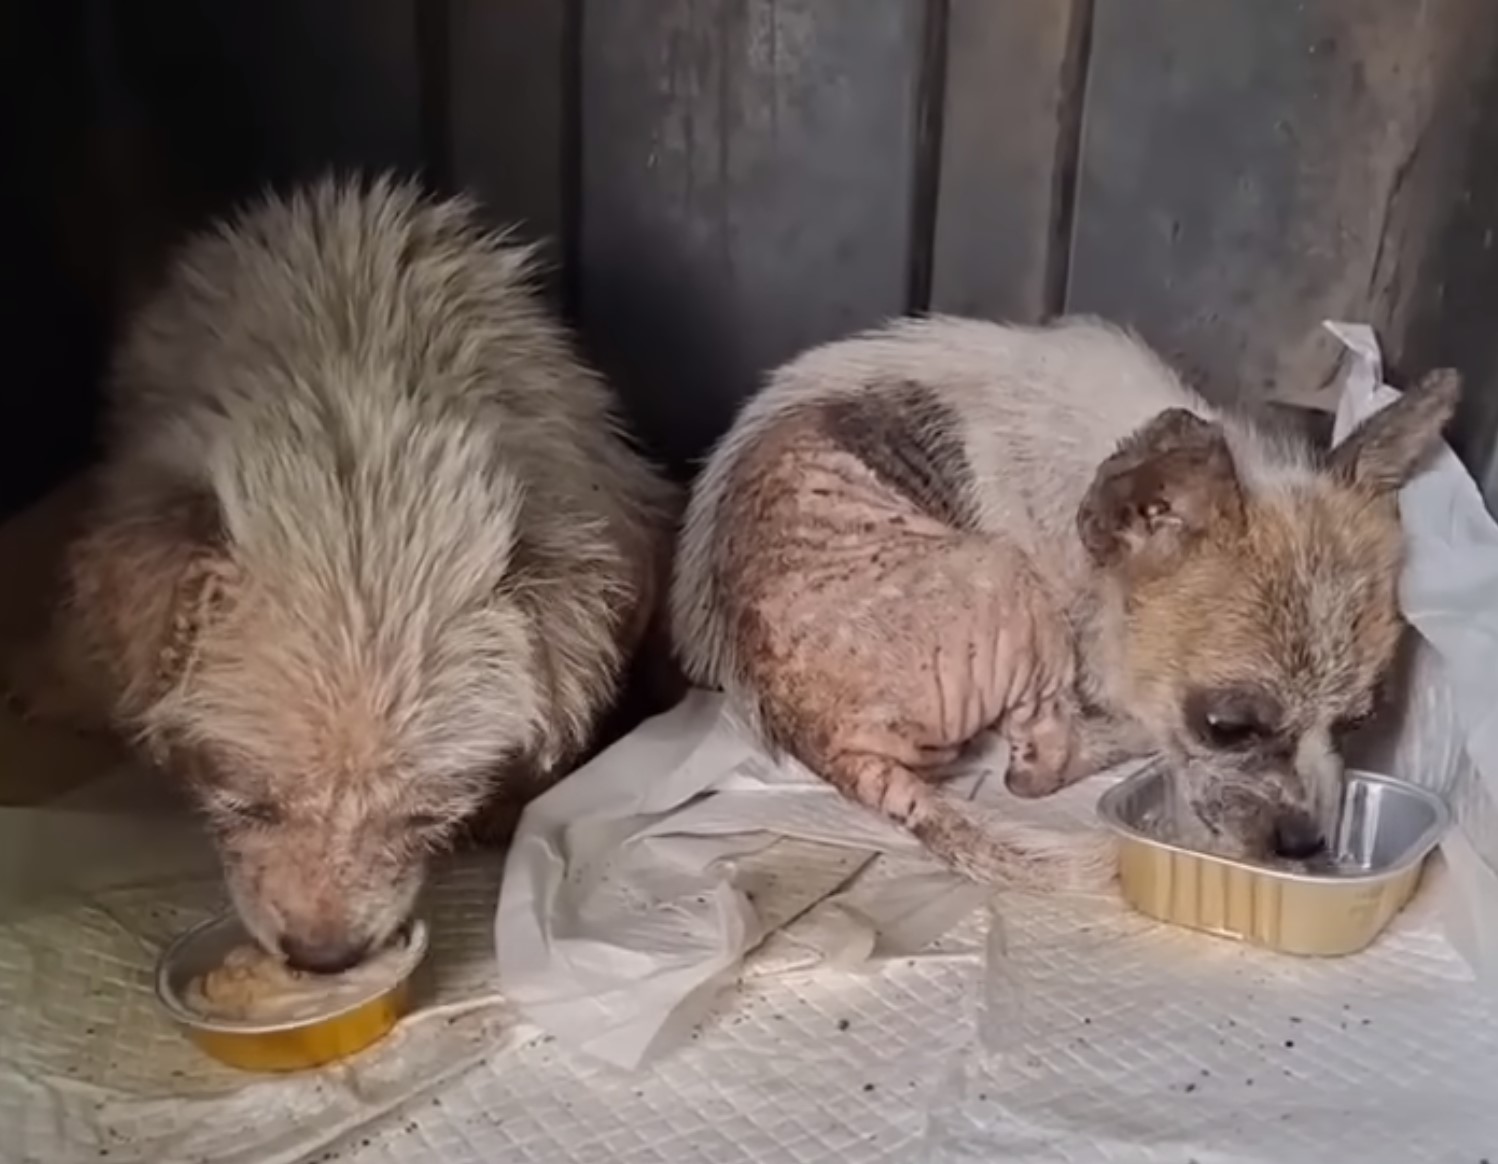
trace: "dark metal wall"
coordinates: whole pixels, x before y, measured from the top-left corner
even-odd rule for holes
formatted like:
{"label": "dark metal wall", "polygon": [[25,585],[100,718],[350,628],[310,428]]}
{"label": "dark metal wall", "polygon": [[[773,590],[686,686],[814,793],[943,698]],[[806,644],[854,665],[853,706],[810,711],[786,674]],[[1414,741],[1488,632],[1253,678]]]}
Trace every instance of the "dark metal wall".
{"label": "dark metal wall", "polygon": [[9,357],[0,398],[0,511],[19,506],[88,456],[102,348],[126,301],[176,234],[266,183],[285,184],[329,166],[391,166],[478,194],[494,218],[553,241],[555,291],[593,358],[616,379],[647,442],[686,473],[766,367],[807,345],[902,312],[932,309],[1020,320],[1091,310],[1137,326],[1217,398],[1326,403],[1336,355],[1318,327],[1330,315],[1373,321],[1400,371],[1454,360],[1473,382],[1455,437],[1482,474],[1498,423],[1498,345],[1489,304],[1498,303],[1498,6],[1487,0],[540,0],[38,0],[7,2],[0,27],[14,178],[5,184],[0,334]]}

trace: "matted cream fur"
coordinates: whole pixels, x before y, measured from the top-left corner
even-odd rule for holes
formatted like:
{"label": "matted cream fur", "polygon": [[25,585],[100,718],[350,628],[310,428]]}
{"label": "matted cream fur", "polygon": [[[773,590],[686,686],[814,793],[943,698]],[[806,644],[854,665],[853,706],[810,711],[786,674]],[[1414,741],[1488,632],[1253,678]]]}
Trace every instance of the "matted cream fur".
{"label": "matted cream fur", "polygon": [[942,768],[983,730],[1000,729],[1019,751],[1010,787],[1042,796],[1109,763],[1158,753],[1176,765],[1178,839],[1230,855],[1262,857],[1273,848],[1308,851],[1329,831],[1340,804],[1339,734],[1368,714],[1401,630],[1395,597],[1402,542],[1394,494],[1434,446],[1459,397],[1455,373],[1434,373],[1327,456],[1292,434],[1213,408],[1135,337],[1098,321],[1075,318],[1037,329],[942,317],[901,322],[811,351],[778,370],[743,410],[695,483],[677,553],[671,604],[675,648],[694,682],[722,688],[769,743],[789,751],[854,797],[904,823],[954,866],[978,878],[1040,886],[1093,881],[1112,871],[1102,838],[1055,838],[1002,820],[977,823],[966,806],[934,789]]}
{"label": "matted cream fur", "polygon": [[72,680],[90,685],[104,711],[157,761],[183,774],[217,835],[236,906],[259,940],[316,969],[347,965],[406,918],[427,856],[496,794],[522,798],[557,775],[591,741],[663,584],[675,492],[628,442],[606,386],[580,362],[533,287],[533,252],[483,228],[466,200],[428,200],[409,183],[328,178],[281,197],[267,197],[184,247],[163,287],[129,323],[114,365],[109,443],[90,520],[70,553],[69,599],[58,624],[60,656]]}

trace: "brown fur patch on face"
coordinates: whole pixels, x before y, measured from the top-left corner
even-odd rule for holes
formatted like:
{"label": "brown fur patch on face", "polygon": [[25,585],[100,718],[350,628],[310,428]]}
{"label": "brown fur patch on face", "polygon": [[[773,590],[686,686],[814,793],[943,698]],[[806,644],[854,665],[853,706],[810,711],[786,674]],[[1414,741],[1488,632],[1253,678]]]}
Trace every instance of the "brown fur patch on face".
{"label": "brown fur patch on face", "polygon": [[1162,413],[1130,438],[1102,465],[1078,515],[1078,531],[1096,563],[1114,571],[1122,606],[1129,695],[1160,735],[1180,735],[1187,692],[1199,703],[1249,691],[1273,705],[1273,734],[1285,736],[1362,714],[1393,659],[1401,629],[1396,592],[1403,536],[1393,493],[1431,454],[1460,397],[1460,377],[1448,369],[1430,374],[1355,430],[1328,458],[1325,471],[1254,497],[1244,495],[1222,427],[1178,409]]}
{"label": "brown fur patch on face", "polygon": [[1307,462],[1279,481],[1245,491],[1223,427],[1182,410],[1165,411],[1131,437],[1101,466],[1077,516],[1080,539],[1105,578],[1098,625],[1100,659],[1092,677],[1119,713],[1133,718],[1157,750],[1173,757],[1193,810],[1219,851],[1259,857],[1276,834],[1334,827],[1341,798],[1340,736],[1371,710],[1376,691],[1393,662],[1402,627],[1396,601],[1403,539],[1394,495],[1434,450],[1460,393],[1454,372],[1428,376],[1353,432],[1316,470]]}
{"label": "brown fur patch on face", "polygon": [[1116,694],[1161,749],[1192,773],[1194,806],[1231,842],[1227,848],[1251,852],[1267,842],[1271,814],[1308,811],[1325,820],[1332,758],[1327,754],[1343,726],[1357,722],[1369,712],[1379,682],[1392,663],[1402,630],[1396,592],[1403,539],[1394,500],[1323,478],[1247,503],[1241,528],[1209,531],[1186,553],[1172,573],[1120,581],[1122,690]]}
{"label": "brown fur patch on face", "polygon": [[1322,485],[1250,503],[1241,531],[1213,531],[1171,575],[1142,580],[1127,595],[1128,654],[1142,696],[1164,686],[1182,690],[1238,683],[1275,693],[1288,729],[1357,712],[1392,658],[1400,630],[1395,589],[1401,560],[1402,534],[1393,500]]}

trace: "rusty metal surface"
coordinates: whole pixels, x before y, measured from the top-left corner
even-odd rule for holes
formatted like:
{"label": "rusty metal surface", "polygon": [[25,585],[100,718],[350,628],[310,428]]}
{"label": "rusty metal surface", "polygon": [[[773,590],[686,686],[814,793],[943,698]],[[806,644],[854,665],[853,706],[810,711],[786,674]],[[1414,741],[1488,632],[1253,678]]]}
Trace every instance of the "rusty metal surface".
{"label": "rusty metal surface", "polygon": [[1129,321],[1185,365],[1210,395],[1232,401],[1267,396],[1305,404],[1325,404],[1337,353],[1318,327],[1329,316],[1368,320],[1397,341],[1407,322],[1409,289],[1431,240],[1442,158],[1454,145],[1438,117],[1465,45],[1491,30],[1498,10],[1477,0],[1310,0],[1294,4],[1256,0],[1135,0],[1098,4],[1089,74],[1069,306]]}
{"label": "rusty metal surface", "polygon": [[620,378],[647,438],[681,467],[704,452],[765,369],[801,348],[904,311],[910,254],[916,92],[925,14],[920,0],[616,0],[589,5],[582,25],[581,324],[600,361]]}
{"label": "rusty metal surface", "polygon": [[[1136,326],[1218,399],[1327,406],[1338,350],[1318,325],[1332,315],[1375,323],[1398,378],[1452,362],[1470,385],[1453,439],[1498,496],[1498,348],[1489,323],[1498,294],[1498,8],[1491,0],[681,0],[233,0],[121,5],[85,0],[75,7],[7,9],[16,152],[29,181],[7,192],[11,295],[1,322],[21,381],[55,386],[42,407],[13,394],[0,402],[0,512],[66,472],[97,409],[95,348],[127,304],[123,291],[176,231],[259,187],[334,166],[422,169],[439,184],[475,191],[494,219],[550,239],[587,350],[616,378],[648,443],[686,473],[768,367],[805,347],[913,308],[1033,321],[1061,309],[1097,312]],[[83,337],[75,359],[47,339],[61,328]]]}
{"label": "rusty metal surface", "polygon": [[570,131],[573,73],[567,66],[572,8],[565,0],[451,0],[438,33],[443,42],[425,64],[440,75],[433,84],[446,101],[446,129],[433,144],[447,156],[432,159],[447,185],[476,194],[495,222],[518,227],[526,237],[553,242],[551,257],[559,263],[570,254],[570,169],[577,144]]}
{"label": "rusty metal surface", "polygon": [[1055,264],[1065,258],[1069,220],[1064,203],[1075,118],[1080,115],[1080,54],[1092,8],[1091,0],[950,0],[934,243],[931,308],[945,312],[1021,322],[1035,322],[1059,308]]}

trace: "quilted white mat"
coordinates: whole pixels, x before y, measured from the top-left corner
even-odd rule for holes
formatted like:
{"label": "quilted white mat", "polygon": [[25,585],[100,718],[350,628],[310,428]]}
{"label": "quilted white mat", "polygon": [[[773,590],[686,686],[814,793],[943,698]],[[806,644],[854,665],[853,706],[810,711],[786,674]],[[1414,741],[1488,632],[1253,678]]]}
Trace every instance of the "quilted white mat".
{"label": "quilted white mat", "polygon": [[[1015,1164],[1498,1164],[1498,728],[1490,669],[1498,641],[1498,533],[1450,455],[1401,497],[1413,548],[1402,597],[1422,640],[1403,722],[1371,767],[1437,786],[1455,805],[1462,828],[1445,851],[1452,877],[1430,876],[1419,898],[1369,952],[1336,962],[1288,959],[1150,923],[1109,898],[1005,896],[974,909],[936,942],[868,946],[868,917],[881,917],[877,935],[930,936],[956,917],[960,895],[931,891],[931,866],[910,853],[879,856],[762,826],[763,841],[734,860],[735,915],[768,935],[693,1030],[632,1073],[583,1058],[522,1021],[495,992],[494,928],[499,858],[471,859],[443,870],[423,907],[435,937],[420,1009],[389,1040],[347,1065],[308,1076],[270,1079],[238,1075],[202,1059],[154,1010],[149,973],[161,944],[220,900],[212,858],[191,823],[125,796],[52,809],[0,812],[0,1162],[52,1164],[282,1164],[336,1161],[539,1164],[844,1164],[1006,1160]],[[1357,353],[1339,422],[1371,406],[1380,378],[1371,332],[1339,327]],[[1026,811],[1086,816],[1101,786],[1094,781]],[[926,906],[903,918],[884,885],[915,886]],[[1445,936],[1450,933],[1483,976],[1481,985]],[[729,792],[766,782],[745,769]],[[659,788],[655,768],[644,767],[640,788]],[[744,946],[703,947],[736,961]],[[650,862],[633,867],[648,886]]]}
{"label": "quilted white mat", "polygon": [[[206,1063],[152,1009],[148,975],[158,945],[218,900],[210,865],[189,824],[171,821],[136,822],[145,833],[125,837],[122,819],[37,811],[0,814],[0,840],[97,854],[106,829],[149,863],[94,876],[89,892],[9,911],[0,934],[0,1158],[9,1161],[211,1162],[345,1161],[536,1162],[782,1162],[942,1161],[1381,1162],[1498,1160],[1498,1030],[1493,1007],[1435,924],[1443,887],[1434,881],[1376,948],[1334,963],[1291,960],[1156,926],[1107,899],[1002,897],[999,925],[982,909],[925,951],[846,972],[824,962],[827,920],[811,909],[768,943],[686,1043],[649,1069],[629,1074],[572,1055],[516,1019],[490,994],[496,861],[482,859],[448,869],[430,897],[436,937],[426,1014],[351,1066],[299,1079],[252,1079]],[[781,882],[803,900],[808,879],[832,889],[848,871],[826,852]],[[906,857],[878,859],[861,878],[906,877],[926,867]],[[1070,807],[1082,812],[1099,789],[1082,786]]]}

